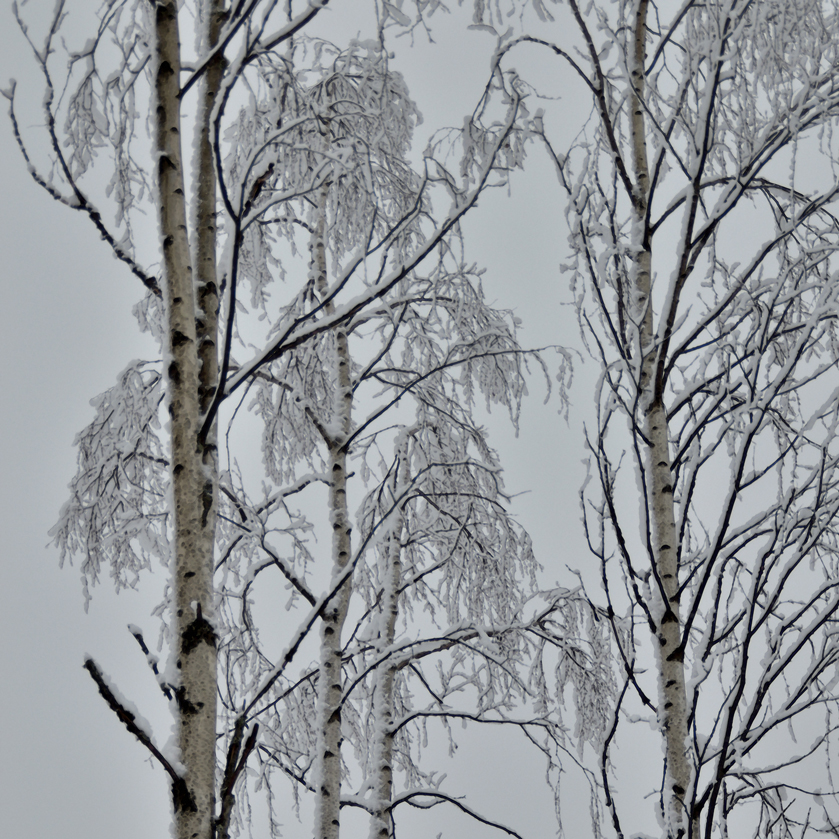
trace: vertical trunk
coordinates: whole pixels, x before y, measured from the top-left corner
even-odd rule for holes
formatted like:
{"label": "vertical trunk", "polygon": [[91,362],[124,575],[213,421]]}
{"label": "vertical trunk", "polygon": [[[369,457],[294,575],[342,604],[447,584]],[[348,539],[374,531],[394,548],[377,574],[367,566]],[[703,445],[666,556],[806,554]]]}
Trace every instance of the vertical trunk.
{"label": "vertical trunk", "polygon": [[216,683],[216,635],[207,618],[212,615],[212,534],[208,541],[206,530],[213,531],[205,498],[205,479],[198,437],[200,415],[199,392],[199,360],[195,299],[187,231],[179,111],[179,36],[176,0],[160,0],[155,9],[156,142],[160,224],[163,249],[168,340],[167,379],[171,420],[172,474],[174,506],[174,545],[173,578],[175,660],[178,672],[176,691],[178,711],[177,739],[184,771],[185,792],[174,794],[176,839],[211,839],[214,797]]}
{"label": "vertical trunk", "polygon": [[[390,839],[393,835],[393,824],[390,810],[393,790],[393,691],[395,667],[391,661],[383,661],[376,670],[373,703],[373,713],[375,721],[372,770],[374,774],[372,784],[374,795],[371,814],[369,839]],[[407,435],[400,441],[393,492],[394,502],[398,505],[392,514],[393,518],[383,556],[380,628],[376,646],[376,657],[381,657],[394,642],[398,605],[399,586],[402,574],[401,543],[404,515],[400,501],[408,482]]]}
{"label": "vertical trunk", "polygon": [[[327,605],[322,615],[321,644],[321,658],[318,681],[318,730],[315,831],[315,839],[337,839],[339,832],[341,777],[341,710],[342,688],[341,635],[348,608],[351,585],[348,579]],[[352,397],[350,359],[347,332],[339,326],[333,333],[335,343],[332,360],[336,384],[333,425],[328,431],[330,484],[329,507],[333,531],[332,548],[333,567],[332,576],[333,582],[344,572],[350,557],[350,526],[347,505],[345,444],[351,429]],[[312,274],[315,288],[323,300],[328,294],[325,245],[327,200],[329,187],[325,185],[321,190],[318,218],[312,238]],[[334,312],[333,303],[327,303],[323,309],[328,316]]]}
{"label": "vertical trunk", "polygon": [[[202,416],[206,414],[212,402],[218,382],[218,355],[217,346],[219,302],[216,255],[217,236],[216,215],[216,183],[211,136],[213,129],[211,117],[224,72],[224,63],[221,56],[217,56],[210,64],[204,74],[199,97],[197,136],[197,161],[195,207],[195,253],[197,301],[198,308],[197,335],[200,365],[200,408]],[[207,53],[216,46],[225,15],[224,0],[206,0],[204,12],[207,17],[204,43]],[[207,436],[204,453],[205,469],[213,477],[217,475],[215,425]],[[211,514],[214,519],[217,490],[216,481],[212,481],[213,506]]]}
{"label": "vertical trunk", "polygon": [[631,105],[631,140],[634,166],[637,180],[634,202],[635,224],[639,247],[635,268],[634,304],[640,318],[639,339],[641,356],[640,387],[641,425],[649,443],[645,466],[655,579],[654,588],[660,601],[654,614],[658,622],[656,646],[660,681],[660,720],[665,738],[666,770],[664,800],[667,835],[671,837],[687,836],[688,819],[685,810],[685,795],[690,785],[691,771],[687,753],[687,709],[679,606],[678,557],[667,418],[657,370],[662,362],[654,345],[655,332],[651,294],[651,268],[652,258],[649,224],[647,219],[650,182],[646,149],[645,120],[643,107],[647,0],[638,0],[635,23],[633,61],[631,71],[633,98]]}
{"label": "vertical trunk", "polygon": [[[199,410],[201,424],[212,403],[218,383],[219,371],[217,341],[219,325],[219,293],[217,275],[216,179],[211,138],[213,128],[211,117],[224,72],[224,59],[219,55],[206,69],[199,92],[195,200],[196,335],[199,366]],[[212,612],[214,601],[213,579],[216,517],[218,500],[218,468],[216,422],[198,441],[203,470],[202,515],[199,550],[201,558],[201,589],[210,598],[205,605],[205,615]],[[207,675],[213,686],[212,698],[209,697],[209,683],[203,701],[211,706],[202,727],[202,742],[212,733],[214,746],[202,745],[201,754],[203,783],[210,794],[207,807],[213,821],[210,836],[218,830],[215,822],[215,760],[217,656],[215,633],[205,651]],[[204,47],[208,52],[216,46],[225,15],[224,0],[206,0],[203,11],[206,16]],[[206,818],[201,818],[201,831],[206,830]]]}

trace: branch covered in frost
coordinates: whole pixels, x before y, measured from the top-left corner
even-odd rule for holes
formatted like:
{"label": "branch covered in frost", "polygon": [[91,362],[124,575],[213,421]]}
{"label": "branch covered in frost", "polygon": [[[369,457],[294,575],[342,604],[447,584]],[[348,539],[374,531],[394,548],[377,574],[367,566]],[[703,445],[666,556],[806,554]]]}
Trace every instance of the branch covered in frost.
{"label": "branch covered in frost", "polygon": [[184,780],[179,773],[153,743],[150,736],[137,721],[136,713],[128,709],[123,701],[117,698],[112,685],[110,685],[92,658],[87,658],[83,666],[89,673],[96,684],[101,695],[129,732],[144,746],[161,765],[170,777],[172,782],[172,793],[176,808],[194,808],[196,804],[192,801]]}

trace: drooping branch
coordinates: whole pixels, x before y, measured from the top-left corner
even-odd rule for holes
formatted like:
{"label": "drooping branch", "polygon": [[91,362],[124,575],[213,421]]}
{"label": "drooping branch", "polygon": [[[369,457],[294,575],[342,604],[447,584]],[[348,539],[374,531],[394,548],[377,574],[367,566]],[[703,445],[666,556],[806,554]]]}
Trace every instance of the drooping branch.
{"label": "drooping branch", "polygon": [[[422,809],[428,809],[441,803],[449,803],[479,823],[492,827],[518,839],[524,839],[521,835],[511,828],[487,818],[481,815],[476,811],[464,804],[458,799],[435,790],[422,790],[403,793],[395,797],[391,809],[395,809],[400,803],[407,803],[414,807]],[[432,799],[429,801],[423,802],[417,799]]]}
{"label": "drooping branch", "polygon": [[[117,258],[128,266],[131,271],[155,297],[162,298],[162,292],[157,278],[146,273],[133,258],[119,243],[104,223],[100,213],[93,205],[77,183],[63,158],[57,138],[54,138],[53,147],[58,149],[59,158],[62,163],[62,170],[72,191],[72,197],[65,196],[47,179],[40,173],[31,160],[26,146],[23,140],[14,108],[14,100],[16,85],[14,80],[8,89],[0,92],[9,100],[9,114],[15,140],[24,159],[31,178],[55,200],[63,205],[86,214],[102,238],[111,248]],[[51,115],[49,127],[51,134],[55,131],[54,120]]]}

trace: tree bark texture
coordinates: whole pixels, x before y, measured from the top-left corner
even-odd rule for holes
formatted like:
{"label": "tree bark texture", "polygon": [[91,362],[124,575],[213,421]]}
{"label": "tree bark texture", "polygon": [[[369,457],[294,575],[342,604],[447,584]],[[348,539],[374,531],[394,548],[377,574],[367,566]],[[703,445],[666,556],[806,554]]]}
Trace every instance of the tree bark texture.
{"label": "tree bark texture", "polygon": [[[217,274],[216,178],[211,139],[213,128],[211,119],[224,72],[224,58],[219,54],[208,66],[204,74],[200,94],[197,131],[197,173],[195,221],[195,254],[197,302],[198,309],[197,334],[200,369],[200,406],[202,417],[210,409],[217,385],[219,371],[217,341],[219,321],[219,292]],[[205,48],[208,53],[216,46],[225,15],[223,0],[208,0],[205,6],[206,22]],[[204,454],[205,468],[211,468],[214,476],[218,473],[215,458],[215,425],[207,437]],[[214,480],[212,516],[215,515],[216,485]]]}
{"label": "tree bark texture", "polygon": [[199,380],[201,375],[196,318],[196,305],[188,237],[181,147],[179,87],[180,53],[177,0],[161,0],[155,7],[156,46],[155,55],[157,187],[164,270],[168,338],[167,379],[171,425],[171,452],[174,511],[173,601],[174,656],[177,669],[177,737],[187,794],[174,796],[175,839],[212,839],[214,812],[216,708],[216,634],[211,622],[213,611],[213,546],[212,494],[208,492],[198,434],[200,426]]}
{"label": "tree bark texture", "polygon": [[[347,578],[324,608],[321,627],[321,656],[318,679],[318,732],[315,829],[315,839],[338,839],[340,816],[342,721],[342,658],[341,635],[347,613],[352,583]],[[351,555],[351,529],[347,503],[346,442],[350,434],[353,397],[351,378],[351,362],[346,329],[341,325],[333,333],[334,347],[330,363],[334,365],[335,394],[334,399],[334,425],[327,430],[330,475],[329,508],[333,532],[332,545],[332,586],[345,571]],[[314,287],[323,300],[328,296],[325,241],[328,188],[326,184],[321,190],[318,215],[312,239],[312,276]],[[334,314],[334,305],[328,301],[324,306],[326,316]]]}
{"label": "tree bark texture", "polygon": [[385,548],[382,553],[380,627],[376,647],[376,655],[381,661],[376,670],[373,700],[374,732],[372,774],[372,785],[374,797],[370,822],[370,839],[391,839],[393,832],[391,810],[393,791],[393,696],[396,667],[394,662],[385,658],[387,650],[393,645],[398,611],[399,588],[402,576],[402,535],[404,519],[402,500],[409,481],[408,468],[408,436],[403,434],[399,447],[393,493],[394,508]]}
{"label": "tree bark texture", "polygon": [[646,461],[642,467],[648,495],[649,534],[652,553],[653,591],[659,602],[653,614],[658,624],[656,644],[660,684],[659,719],[665,741],[666,775],[664,796],[665,820],[669,837],[686,837],[689,820],[685,811],[685,797],[691,782],[691,771],[687,750],[687,707],[679,603],[678,548],[675,523],[670,448],[667,417],[660,386],[659,370],[664,362],[657,347],[652,300],[652,255],[648,211],[650,181],[647,155],[644,101],[646,24],[648,0],[637,0],[632,63],[631,142],[636,181],[633,202],[638,251],[635,262],[634,308],[638,321],[641,367],[639,374],[639,424],[647,441]]}

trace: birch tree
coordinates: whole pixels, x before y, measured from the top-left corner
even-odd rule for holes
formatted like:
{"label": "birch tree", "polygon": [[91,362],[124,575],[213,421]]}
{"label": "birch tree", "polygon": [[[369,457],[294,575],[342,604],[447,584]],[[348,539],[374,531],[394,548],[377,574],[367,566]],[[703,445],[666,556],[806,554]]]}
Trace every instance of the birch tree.
{"label": "birch tree", "polygon": [[[528,654],[558,640],[569,617],[591,608],[574,590],[538,593],[528,538],[507,515],[499,464],[472,412],[478,395],[517,416],[526,365],[511,316],[484,303],[479,271],[465,259],[458,225],[486,188],[502,184],[523,159],[522,95],[514,76],[493,72],[464,128],[439,135],[416,170],[407,157],[418,114],[400,75],[389,69],[388,32],[425,25],[432,6],[371,5],[372,40],[335,45],[315,34],[323,3],[279,8],[272,3],[105,2],[91,38],[77,51],[62,49],[69,7],[59,0],[41,41],[18,19],[43,79],[47,158],[38,160],[15,112],[15,83],[6,91],[15,136],[34,180],[59,202],[87,216],[105,242],[146,288],[137,319],[160,342],[162,361],[129,364],[115,387],[95,400],[96,418],[79,436],[79,469],[53,535],[65,556],[80,556],[86,591],[107,571],[118,587],[132,584],[159,559],[170,571],[167,599],[160,607],[170,661],[161,671],[139,627],[132,627],[176,719],[174,748],[163,749],[93,658],[84,664],[110,708],[170,776],[176,837],[225,837],[244,827],[248,765],[271,794],[275,769],[316,799],[315,836],[337,838],[343,805],[361,806],[371,814],[371,836],[392,835],[396,806],[447,801],[472,814],[421,765],[410,731],[432,718],[503,722],[545,732],[542,753],[552,760],[560,735],[544,679],[527,680]],[[252,619],[266,571],[280,574],[300,623],[280,649],[268,649]],[[262,422],[262,461],[254,495],[252,468],[230,451],[232,421],[250,407]],[[158,215],[159,263],[138,232],[138,218],[150,202]],[[343,738],[349,735],[361,769],[357,789],[347,794]],[[319,664],[292,681],[288,667],[316,647]],[[409,619],[414,608],[427,612],[440,628],[430,635]],[[185,49],[179,26],[194,19],[196,50]],[[314,540],[322,529],[332,532],[327,564]],[[325,514],[301,500],[326,487]],[[467,693],[475,704],[453,709],[448,697]],[[422,669],[436,655],[439,685]],[[514,702],[531,703],[522,716],[508,719]],[[405,774],[405,793],[394,786],[394,768]],[[352,492],[361,505],[353,537]],[[350,487],[353,456],[362,486]],[[151,147],[142,147],[144,115]]]}
{"label": "birch tree", "polygon": [[[570,0],[561,11],[561,36],[549,27],[499,39],[498,62],[509,69],[526,49],[544,51],[585,91],[591,110],[566,148],[553,137],[548,105],[529,125],[548,153],[567,198],[570,256],[566,261],[585,342],[599,365],[595,419],[587,430],[591,479],[582,495],[588,544],[596,562],[624,680],[599,756],[603,805],[614,836],[637,835],[639,803],[620,794],[626,768],[617,751],[634,722],[651,723],[663,742],[654,809],[665,837],[796,836],[835,832],[838,814],[832,766],[836,745],[837,486],[836,223],[837,7],[833,2],[628,2],[583,4]],[[478,10],[483,27],[494,27],[490,8]],[[534,3],[545,24],[553,12]]]}

